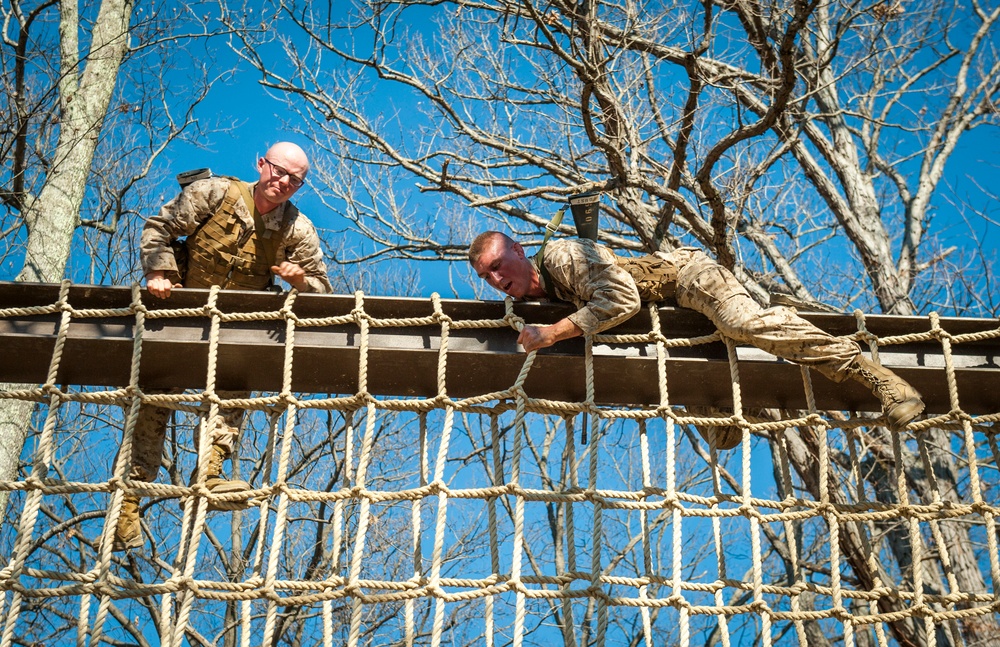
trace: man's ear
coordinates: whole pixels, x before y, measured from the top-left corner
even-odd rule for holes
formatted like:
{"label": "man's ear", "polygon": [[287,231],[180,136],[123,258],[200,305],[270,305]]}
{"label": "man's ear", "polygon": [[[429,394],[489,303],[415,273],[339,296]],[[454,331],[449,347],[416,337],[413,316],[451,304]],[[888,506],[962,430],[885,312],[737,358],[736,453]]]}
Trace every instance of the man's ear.
{"label": "man's ear", "polygon": [[522,246],[517,242],[513,242],[511,248],[515,253],[519,259],[525,259],[526,255],[524,250]]}

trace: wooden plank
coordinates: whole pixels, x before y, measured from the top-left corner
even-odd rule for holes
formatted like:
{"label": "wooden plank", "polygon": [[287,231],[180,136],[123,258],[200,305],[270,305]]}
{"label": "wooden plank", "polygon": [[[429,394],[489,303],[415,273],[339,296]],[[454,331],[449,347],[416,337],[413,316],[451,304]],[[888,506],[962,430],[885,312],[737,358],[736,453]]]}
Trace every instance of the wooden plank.
{"label": "wooden plank", "polygon": [[[367,392],[377,396],[437,396],[441,332],[441,324],[380,326],[388,320],[430,317],[435,313],[431,299],[364,297],[364,311],[370,319]],[[144,388],[204,388],[207,372],[210,318],[207,312],[196,316],[147,319],[143,341],[140,380]],[[66,385],[127,386],[133,349],[134,315],[73,318],[57,379]],[[525,359],[511,327],[450,330],[446,372],[446,395],[457,399],[505,389],[514,384]],[[360,325],[354,322],[296,329],[291,388],[296,393],[350,394],[359,391]],[[217,388],[279,391],[282,387],[285,321],[227,321],[220,330]],[[660,402],[654,344],[595,344],[596,403],[604,405],[653,405]],[[666,363],[669,401],[674,404],[726,406],[732,402],[730,372],[723,343],[710,343],[688,348],[670,349]],[[0,348],[6,361],[0,367],[0,381],[43,383],[52,358],[60,313],[12,315],[0,318]],[[738,363],[744,407],[806,408],[800,368],[750,347],[740,347]],[[1000,339],[990,339],[953,345],[960,408],[974,415],[1000,411]],[[528,396],[563,401],[584,401],[586,394],[583,340],[569,340],[539,353],[524,387]],[[881,359],[922,392],[931,414],[951,411],[941,342],[931,340],[884,347]],[[859,383],[835,384],[814,372],[811,379],[819,408],[872,411],[878,403]],[[72,286],[67,300],[75,310],[129,308],[132,296],[128,287]],[[351,315],[357,305],[354,295],[298,295],[292,312],[302,320]],[[0,310],[50,305],[58,301],[59,285],[0,283]],[[666,338],[707,336],[715,330],[708,321],[693,311],[665,305],[658,309]],[[271,293],[221,292],[217,307],[224,313],[276,312],[282,308],[285,296]],[[454,321],[502,319],[506,310],[502,301],[441,300],[442,313]],[[866,329],[881,337],[927,332],[930,328],[928,317],[868,316]],[[143,303],[151,312],[168,308],[203,308],[208,301],[208,290],[179,290],[166,302],[143,294]],[[565,304],[515,303],[514,313],[533,323],[555,322],[573,310]],[[997,330],[998,320],[942,318],[942,328],[952,336]],[[833,334],[851,334],[858,329],[853,315],[808,314],[803,316]],[[651,325],[645,311],[610,333],[646,333]]]}

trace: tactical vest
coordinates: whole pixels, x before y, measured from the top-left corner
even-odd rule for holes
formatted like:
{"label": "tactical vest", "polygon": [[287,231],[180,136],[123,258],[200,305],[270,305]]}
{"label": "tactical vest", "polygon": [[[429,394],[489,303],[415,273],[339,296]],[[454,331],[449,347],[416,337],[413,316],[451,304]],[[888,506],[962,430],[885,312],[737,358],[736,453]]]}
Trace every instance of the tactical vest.
{"label": "tactical vest", "polygon": [[616,264],[627,271],[632,277],[638,289],[641,300],[645,302],[655,302],[674,297],[676,289],[677,269],[672,262],[656,255],[648,255],[637,257],[621,257],[616,255]]}
{"label": "tactical vest", "polygon": [[[657,255],[646,255],[638,257],[625,257],[614,255],[616,265],[627,271],[633,279],[637,287],[640,298],[643,302],[658,302],[675,296],[677,277],[677,269],[674,263]],[[544,263],[544,241],[542,247],[535,258],[535,266],[541,275],[546,286],[554,286],[554,282]]]}
{"label": "tactical vest", "polygon": [[[277,250],[287,226],[298,211],[291,203],[286,204],[282,222],[277,231],[267,229],[254,203],[249,184],[233,179],[222,203],[213,215],[186,239],[187,265],[183,285],[188,288],[208,288],[216,284],[225,289],[250,290],[264,290],[271,284],[273,277],[270,269],[276,262]],[[236,205],[242,199],[253,215],[255,226],[251,230],[236,214]]]}

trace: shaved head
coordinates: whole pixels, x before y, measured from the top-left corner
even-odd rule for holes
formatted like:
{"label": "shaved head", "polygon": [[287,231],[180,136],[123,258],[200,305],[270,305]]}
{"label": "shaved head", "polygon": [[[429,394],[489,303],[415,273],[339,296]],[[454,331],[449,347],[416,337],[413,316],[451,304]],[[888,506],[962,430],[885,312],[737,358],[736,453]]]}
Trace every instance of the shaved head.
{"label": "shaved head", "polygon": [[303,178],[309,168],[309,163],[308,158],[304,150],[294,143],[288,142],[278,142],[270,147],[264,156],[291,171],[294,168],[297,172],[293,173]]}
{"label": "shaved head", "polygon": [[475,266],[479,258],[488,245],[495,241],[502,241],[505,248],[509,249],[514,245],[515,241],[505,234],[498,231],[487,231],[480,234],[475,238],[468,251],[468,259],[470,263]]}

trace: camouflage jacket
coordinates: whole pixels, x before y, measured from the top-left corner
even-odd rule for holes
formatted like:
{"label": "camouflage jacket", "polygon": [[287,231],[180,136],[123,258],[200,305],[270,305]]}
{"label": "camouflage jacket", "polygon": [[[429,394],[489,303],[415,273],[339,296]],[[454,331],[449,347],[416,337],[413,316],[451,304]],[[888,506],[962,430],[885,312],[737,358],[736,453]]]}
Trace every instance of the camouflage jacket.
{"label": "camouflage jacket", "polygon": [[631,275],[617,264],[615,255],[609,250],[588,239],[559,239],[549,241],[544,249],[544,265],[549,276],[541,275],[542,286],[550,297],[573,303],[579,309],[568,318],[588,335],[596,334],[620,324],[637,313],[641,305],[638,289]]}
{"label": "camouflage jacket", "polygon": [[[199,226],[216,212],[226,195],[231,180],[222,176],[192,182],[175,198],[164,205],[156,216],[150,217],[146,222],[142,233],[140,253],[144,274],[158,270],[173,272],[177,270],[176,260],[170,245],[171,241],[193,234]],[[304,268],[309,292],[328,293],[332,292],[316,229],[308,218],[300,212],[280,234],[282,238],[277,250],[275,265],[287,260]],[[287,202],[261,216],[265,226],[276,231],[280,230]],[[254,229],[254,218],[241,199],[236,206],[236,214],[245,228]]]}

